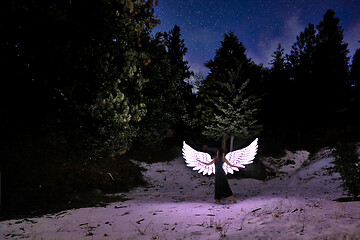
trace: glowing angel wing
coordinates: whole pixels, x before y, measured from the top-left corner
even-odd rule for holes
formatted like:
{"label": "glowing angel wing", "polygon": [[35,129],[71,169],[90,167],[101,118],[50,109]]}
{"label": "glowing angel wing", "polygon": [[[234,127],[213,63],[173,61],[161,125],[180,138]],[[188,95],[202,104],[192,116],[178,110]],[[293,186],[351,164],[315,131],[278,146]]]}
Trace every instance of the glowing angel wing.
{"label": "glowing angel wing", "polygon": [[212,160],[210,154],[198,151],[195,150],[188,145],[187,145],[184,140],[183,144],[183,148],[182,150],[183,156],[188,167],[192,167],[196,172],[198,170],[199,173],[203,173],[203,175],[207,175],[206,174],[210,175],[215,172],[215,166],[213,163],[209,165],[203,164],[206,163],[210,163]]}
{"label": "glowing angel wing", "polygon": [[237,168],[245,168],[245,166],[243,165],[251,164],[253,161],[257,152],[258,146],[258,138],[256,138],[250,145],[242,149],[237,150],[227,153],[225,157],[230,164],[238,167],[233,167],[229,166],[226,162],[223,164],[223,168],[226,174],[229,173],[233,174],[234,171],[238,171],[239,169]]}

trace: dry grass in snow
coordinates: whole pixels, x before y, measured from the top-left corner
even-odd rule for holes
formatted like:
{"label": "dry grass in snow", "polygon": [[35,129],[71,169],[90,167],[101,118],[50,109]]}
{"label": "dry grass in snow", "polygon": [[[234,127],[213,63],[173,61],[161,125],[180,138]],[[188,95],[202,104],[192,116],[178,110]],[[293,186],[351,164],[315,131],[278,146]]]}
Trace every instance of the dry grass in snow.
{"label": "dry grass in snow", "polygon": [[332,158],[329,150],[323,150],[309,162],[309,153],[302,151],[294,153],[288,152],[282,159],[266,158],[262,159],[267,167],[276,173],[276,177],[266,181],[250,179],[229,179],[230,186],[238,199],[237,203],[226,202],[221,205],[214,204],[214,176],[204,176],[186,167],[181,157],[170,162],[149,164],[137,163],[149,170],[143,173],[150,186],[138,188],[122,196],[132,200],[110,204],[105,207],[75,209],[35,218],[11,220],[0,222],[0,239],[189,239],[329,239],[360,239],[360,202],[338,202],[334,200],[344,196],[337,175],[330,172]]}

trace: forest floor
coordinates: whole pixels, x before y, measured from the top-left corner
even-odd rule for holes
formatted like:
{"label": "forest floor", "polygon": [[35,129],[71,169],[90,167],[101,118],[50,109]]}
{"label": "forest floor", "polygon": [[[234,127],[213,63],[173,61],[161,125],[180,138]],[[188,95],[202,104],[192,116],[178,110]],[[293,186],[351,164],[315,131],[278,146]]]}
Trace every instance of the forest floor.
{"label": "forest floor", "polygon": [[307,151],[287,152],[282,158],[273,158],[269,157],[261,159],[269,171],[275,172],[275,177],[264,181],[249,178],[245,179],[230,178],[229,183],[237,199],[237,203],[226,200],[219,204],[214,204],[214,176],[204,176],[188,168],[181,157],[168,162],[148,163],[133,161],[145,170],[143,174],[148,186],[139,187],[127,193],[116,194],[126,200],[99,207],[92,207],[68,210],[39,217],[13,219],[0,222],[0,239],[287,239],[360,239],[360,201],[336,201],[345,196],[340,184],[339,175],[331,171],[333,158],[330,149],[323,149],[310,158]]}

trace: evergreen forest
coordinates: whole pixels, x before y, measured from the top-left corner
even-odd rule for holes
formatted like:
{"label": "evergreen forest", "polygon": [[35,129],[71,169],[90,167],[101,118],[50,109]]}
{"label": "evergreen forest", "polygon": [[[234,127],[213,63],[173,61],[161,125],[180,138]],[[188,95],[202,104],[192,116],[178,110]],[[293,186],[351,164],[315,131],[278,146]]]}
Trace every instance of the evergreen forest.
{"label": "evergreen forest", "polygon": [[98,204],[103,201],[94,191],[100,189],[103,194],[125,191],[144,183],[140,168],[129,159],[151,162],[166,161],[181,155],[181,147],[184,140],[200,150],[203,145],[218,147],[222,143],[227,149],[245,144],[259,137],[259,154],[270,155],[286,150],[304,149],[313,152],[325,146],[333,146],[339,142],[355,142],[360,140],[360,49],[351,57],[343,36],[343,30],[334,11],[328,9],[320,23],[310,23],[298,36],[289,54],[285,54],[281,44],[273,52],[270,68],[259,65],[246,55],[246,47],[234,32],[225,33],[213,58],[204,63],[210,72],[205,76],[192,72],[185,58],[188,51],[182,38],[180,26],[175,25],[169,32],[156,32],[152,29],[162,22],[153,14],[157,1],[152,0],[66,1],[4,1],[0,10],[0,66],[1,70],[0,105],[0,137],[1,217],[52,211],[65,208]]}

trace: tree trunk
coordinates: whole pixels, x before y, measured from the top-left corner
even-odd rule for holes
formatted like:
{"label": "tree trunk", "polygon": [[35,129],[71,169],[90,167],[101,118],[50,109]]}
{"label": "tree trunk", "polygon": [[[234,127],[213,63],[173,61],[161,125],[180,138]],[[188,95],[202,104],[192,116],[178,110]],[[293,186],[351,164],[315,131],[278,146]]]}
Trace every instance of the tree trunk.
{"label": "tree trunk", "polygon": [[226,145],[227,137],[226,135],[223,135],[222,144],[221,143],[221,148],[225,154],[226,149]]}
{"label": "tree trunk", "polygon": [[229,152],[233,151],[233,146],[234,136],[231,136],[230,143],[230,147]]}

